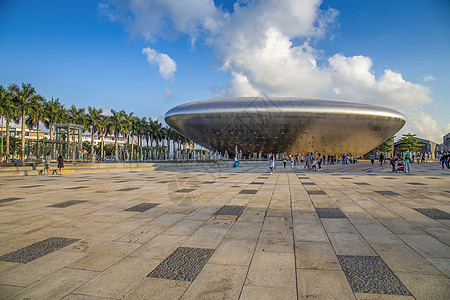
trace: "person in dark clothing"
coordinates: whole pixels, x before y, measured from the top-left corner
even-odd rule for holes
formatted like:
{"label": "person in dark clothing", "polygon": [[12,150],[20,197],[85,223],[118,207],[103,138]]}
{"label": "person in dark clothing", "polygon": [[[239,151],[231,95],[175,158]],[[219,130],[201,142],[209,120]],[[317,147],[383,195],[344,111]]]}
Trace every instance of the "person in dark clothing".
{"label": "person in dark clothing", "polygon": [[62,175],[62,168],[64,168],[64,159],[62,155],[59,155],[58,160],[57,158],[58,164],[58,166],[60,175]]}
{"label": "person in dark clothing", "polygon": [[396,162],[398,161],[398,157],[397,159],[395,156],[391,157],[390,162],[390,163],[392,166],[392,172],[396,172]]}
{"label": "person in dark clothing", "polygon": [[444,152],[441,158],[442,168],[443,170],[446,166],[448,170],[449,169],[449,165],[450,155],[448,152]]}

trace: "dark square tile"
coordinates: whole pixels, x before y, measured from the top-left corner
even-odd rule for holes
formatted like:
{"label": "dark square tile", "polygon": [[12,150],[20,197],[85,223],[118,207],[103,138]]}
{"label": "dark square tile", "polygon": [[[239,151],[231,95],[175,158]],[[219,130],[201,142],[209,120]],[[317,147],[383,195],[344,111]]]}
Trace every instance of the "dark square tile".
{"label": "dark square tile", "polygon": [[313,182],[302,182],[303,185],[317,185]]}
{"label": "dark square tile", "polygon": [[214,181],[206,181],[202,182],[202,184],[212,184],[216,182]]}
{"label": "dark square tile", "polygon": [[114,181],[114,183],[125,183],[130,181],[127,180],[118,180]]}
{"label": "dark square tile", "polygon": [[252,182],[249,184],[253,184],[262,185],[265,183],[261,182]]}
{"label": "dark square tile", "polygon": [[365,182],[354,182],[354,184],[361,185],[371,185]]}
{"label": "dark square tile", "polygon": [[88,201],[74,200],[70,200],[68,201],[67,201],[55,204],[48,206],[49,207],[64,208],[75,205],[81,203],[86,202]]}
{"label": "dark square tile", "polygon": [[395,196],[399,195],[398,193],[390,191],[374,191],[377,193],[381,195],[388,196]]}
{"label": "dark square tile", "polygon": [[239,216],[242,212],[244,210],[245,206],[241,206],[225,205],[226,206],[222,206],[215,214],[216,215],[224,215]]}
{"label": "dark square tile", "polygon": [[140,188],[137,187],[132,187],[128,188],[125,188],[117,190],[118,191],[130,191],[135,190]]}
{"label": "dark square tile", "polygon": [[141,203],[139,204],[124,210],[125,211],[144,212],[150,209],[155,207],[161,203]]}
{"label": "dark square tile", "polygon": [[425,185],[427,184],[416,182],[406,182],[407,184],[414,185]]}
{"label": "dark square tile", "polygon": [[194,189],[181,189],[174,192],[183,193],[188,193],[196,190]]}
{"label": "dark square tile", "polygon": [[352,177],[339,177],[342,179],[352,179]]}
{"label": "dark square tile", "polygon": [[242,186],[233,185],[233,186],[230,187],[239,188]]}
{"label": "dark square tile", "polygon": [[442,179],[442,177],[425,177],[428,179]]}
{"label": "dark square tile", "polygon": [[219,179],[227,179],[229,177],[223,176],[219,177],[217,178]]}
{"label": "dark square tile", "polygon": [[256,194],[257,192],[257,190],[253,190],[246,189],[242,190],[238,193],[241,194]]}
{"label": "dark square tile", "polygon": [[357,293],[385,294],[411,296],[410,292],[406,288],[395,274],[390,269],[380,257],[376,256],[355,256],[337,255],[338,259],[350,285],[354,292]]}
{"label": "dark square tile", "polygon": [[23,186],[19,188],[32,188],[41,187],[44,185],[31,185],[29,186]]}
{"label": "dark square tile", "polygon": [[193,281],[202,269],[214,252],[214,249],[191,248],[185,247],[179,247],[173,252],[150,273],[148,277],[160,278],[174,280]]}
{"label": "dark square tile", "polygon": [[320,219],[321,218],[346,218],[345,214],[338,208],[316,208],[316,211]]}
{"label": "dark square tile", "polygon": [[33,244],[9,253],[2,256],[0,256],[0,261],[4,261],[18,263],[27,263],[44,256],[57,250],[67,246],[79,240],[79,239],[64,238],[58,237],[52,237],[47,239]]}
{"label": "dark square tile", "polygon": [[422,214],[435,220],[450,220],[450,214],[447,213],[438,209],[426,209],[414,208],[414,209]]}
{"label": "dark square tile", "polygon": [[385,179],[398,179],[395,177],[382,177]]}
{"label": "dark square tile", "polygon": [[309,177],[304,177],[298,176],[298,179],[302,179],[300,180],[305,179],[309,179]]}
{"label": "dark square tile", "polygon": [[259,176],[261,177],[257,177],[257,179],[268,179],[268,177],[267,177]]}
{"label": "dark square tile", "polygon": [[78,187],[73,187],[65,188],[68,190],[76,190],[81,189],[88,188],[88,186],[76,186]]}
{"label": "dark square tile", "polygon": [[160,181],[158,182],[157,183],[163,184],[171,182],[169,181]]}
{"label": "dark square tile", "polygon": [[8,197],[10,198],[6,198],[0,199],[0,203],[4,203],[12,201],[16,201],[17,200],[23,199],[24,198],[14,197]]}
{"label": "dark square tile", "polygon": [[74,182],[83,182],[90,181],[90,179],[83,179],[79,180],[75,180]]}
{"label": "dark square tile", "polygon": [[307,190],[308,194],[311,195],[326,195],[326,193],[322,190]]}

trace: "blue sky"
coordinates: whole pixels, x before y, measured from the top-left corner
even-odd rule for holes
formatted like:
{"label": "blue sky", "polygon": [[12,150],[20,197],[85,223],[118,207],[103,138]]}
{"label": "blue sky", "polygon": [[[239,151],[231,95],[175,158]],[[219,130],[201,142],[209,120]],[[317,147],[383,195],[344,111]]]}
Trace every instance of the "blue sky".
{"label": "blue sky", "polygon": [[127,111],[139,116],[156,117],[161,120],[165,112],[173,106],[189,101],[219,96],[256,96],[261,93],[268,95],[329,98],[376,104],[396,109],[405,114],[408,120],[404,130],[441,143],[442,134],[450,132],[450,59],[450,1],[443,1],[298,1],[294,0],[272,1],[238,1],[186,0],[181,8],[175,1],[91,0],[38,1],[32,0],[2,0],[0,5],[0,84],[6,86],[12,83],[30,82],[46,99],[57,98],[68,107],[73,104],[79,107],[92,106]]}

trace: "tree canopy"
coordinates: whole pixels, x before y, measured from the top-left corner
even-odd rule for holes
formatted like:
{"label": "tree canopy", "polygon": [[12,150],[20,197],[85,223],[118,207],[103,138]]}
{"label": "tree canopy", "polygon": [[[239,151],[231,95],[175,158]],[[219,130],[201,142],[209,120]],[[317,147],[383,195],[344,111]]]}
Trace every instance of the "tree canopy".
{"label": "tree canopy", "polygon": [[393,143],[395,136],[393,136],[378,146],[377,148],[379,151],[384,153],[391,152],[393,148]]}
{"label": "tree canopy", "polygon": [[407,134],[403,134],[401,139],[399,140],[400,144],[400,150],[403,151],[407,151],[416,152],[421,149],[422,145],[419,140],[416,136],[416,134],[406,133]]}

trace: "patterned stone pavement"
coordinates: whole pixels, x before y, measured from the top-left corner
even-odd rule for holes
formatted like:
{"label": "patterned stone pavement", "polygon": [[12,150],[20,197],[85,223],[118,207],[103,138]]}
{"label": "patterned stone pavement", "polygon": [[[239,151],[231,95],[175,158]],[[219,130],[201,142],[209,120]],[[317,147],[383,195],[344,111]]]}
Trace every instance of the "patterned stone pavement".
{"label": "patterned stone pavement", "polygon": [[266,167],[217,169],[184,170],[55,176],[1,177],[0,185],[0,299],[300,299],[448,299],[450,294],[450,172],[439,168],[437,163],[414,164],[412,175],[389,172],[390,166],[361,162],[356,165],[325,166],[323,172],[307,172],[302,166],[284,169],[280,167],[271,175]]}

